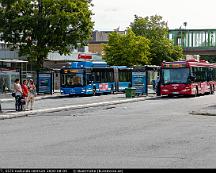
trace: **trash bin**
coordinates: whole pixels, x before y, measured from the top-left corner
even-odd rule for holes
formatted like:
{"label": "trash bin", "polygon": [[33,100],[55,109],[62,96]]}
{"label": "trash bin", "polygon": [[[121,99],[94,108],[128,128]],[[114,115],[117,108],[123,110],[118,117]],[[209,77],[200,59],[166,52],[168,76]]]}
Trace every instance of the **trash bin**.
{"label": "trash bin", "polygon": [[129,87],[131,88],[125,88],[125,92],[126,98],[131,98],[136,96],[136,88],[135,88]]}

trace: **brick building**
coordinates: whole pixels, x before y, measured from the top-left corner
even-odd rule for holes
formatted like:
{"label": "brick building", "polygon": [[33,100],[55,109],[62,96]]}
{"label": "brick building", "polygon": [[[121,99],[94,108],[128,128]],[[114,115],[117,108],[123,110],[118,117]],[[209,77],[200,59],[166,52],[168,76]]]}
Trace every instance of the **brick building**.
{"label": "brick building", "polygon": [[92,38],[89,42],[88,47],[89,48],[89,52],[96,53],[100,54],[98,55],[103,55],[103,48],[104,44],[107,44],[109,39],[109,34],[113,32],[117,32],[121,34],[125,34],[127,32],[125,31],[94,31],[92,34]]}

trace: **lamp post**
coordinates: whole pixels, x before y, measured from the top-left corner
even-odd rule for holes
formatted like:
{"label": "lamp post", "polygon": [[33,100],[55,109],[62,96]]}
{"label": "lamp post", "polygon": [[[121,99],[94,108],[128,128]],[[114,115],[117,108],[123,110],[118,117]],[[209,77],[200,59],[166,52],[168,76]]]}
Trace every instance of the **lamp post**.
{"label": "lamp post", "polygon": [[38,10],[40,16],[42,13],[42,0],[38,0],[38,4],[39,12]]}
{"label": "lamp post", "polygon": [[[184,22],[183,24],[185,28],[185,39],[184,37],[185,46],[188,45],[189,45],[189,39],[187,44],[187,39],[186,38],[190,39],[189,38],[189,32],[187,30],[186,32],[187,22]],[[188,34],[188,38],[187,36]]]}
{"label": "lamp post", "polygon": [[40,30],[41,25],[42,11],[42,7],[43,9],[42,4],[42,0],[38,0],[38,14],[39,18],[38,19],[38,24],[37,22],[38,26],[39,32]]}
{"label": "lamp post", "polygon": [[[43,48],[43,31],[44,33],[43,28],[43,18],[42,20],[43,13],[42,15],[43,11],[43,0],[38,0],[38,12],[37,27],[37,39],[35,40],[36,42],[36,46],[40,48],[40,50],[42,46]],[[38,52],[37,55],[37,68],[39,71],[42,67],[41,56],[40,54],[43,52]]]}
{"label": "lamp post", "polygon": [[0,113],[2,113],[1,100],[0,101]]}
{"label": "lamp post", "polygon": [[183,24],[185,27],[186,30],[187,23],[188,22],[184,22]]}

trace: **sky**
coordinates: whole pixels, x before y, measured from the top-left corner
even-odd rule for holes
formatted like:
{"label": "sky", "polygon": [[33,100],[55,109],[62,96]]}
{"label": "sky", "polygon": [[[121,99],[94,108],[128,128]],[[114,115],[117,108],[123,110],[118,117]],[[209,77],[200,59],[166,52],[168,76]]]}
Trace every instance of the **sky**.
{"label": "sky", "polygon": [[137,15],[141,17],[151,16],[155,15],[159,15],[163,17],[163,21],[168,22],[169,29],[175,29],[180,27],[184,28],[183,22],[187,22],[187,29],[216,29],[216,0],[93,0],[91,2],[95,5],[91,8],[94,14],[91,19],[95,22],[94,30],[105,31],[111,31],[117,28],[120,28],[120,30],[125,30],[134,20],[134,15]]}

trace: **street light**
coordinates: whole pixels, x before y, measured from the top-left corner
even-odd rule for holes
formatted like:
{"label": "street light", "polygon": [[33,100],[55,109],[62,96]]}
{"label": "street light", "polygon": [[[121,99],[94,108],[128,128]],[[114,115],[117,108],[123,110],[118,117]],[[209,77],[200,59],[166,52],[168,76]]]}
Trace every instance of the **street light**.
{"label": "street light", "polygon": [[39,14],[40,16],[42,13],[42,0],[38,0],[38,2]]}
{"label": "street light", "polygon": [[0,113],[2,113],[1,100],[0,101]]}
{"label": "street light", "polygon": [[183,41],[183,45],[186,46],[187,42],[186,38],[187,36],[186,37],[187,33],[186,32],[187,22],[183,22],[183,24],[185,28]]}
{"label": "street light", "polygon": [[187,23],[188,22],[184,22],[183,24],[185,27],[186,30]]}

